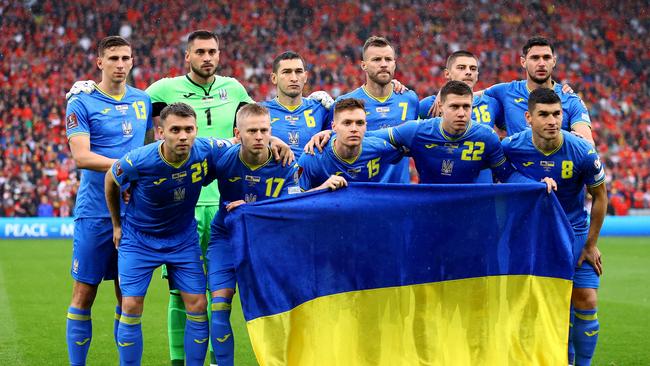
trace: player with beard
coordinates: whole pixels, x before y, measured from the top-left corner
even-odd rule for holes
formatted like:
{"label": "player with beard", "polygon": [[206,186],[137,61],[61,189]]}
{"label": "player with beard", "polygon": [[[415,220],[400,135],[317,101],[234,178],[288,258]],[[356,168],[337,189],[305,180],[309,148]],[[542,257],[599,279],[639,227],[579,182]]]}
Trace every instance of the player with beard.
{"label": "player with beard", "polygon": [[557,61],[553,46],[548,39],[540,37],[533,37],[528,40],[522,49],[521,65],[526,71],[526,80],[519,80],[495,85],[485,90],[485,95],[494,98],[500,102],[503,108],[507,133],[511,135],[526,129],[528,125],[525,116],[529,94],[534,90],[542,87],[554,90],[560,98],[563,111],[562,129],[575,132],[594,145],[591,129],[591,123],[589,114],[583,101],[575,94],[571,92],[563,92],[561,84],[555,82],[552,78],[552,74]]}
{"label": "player with beard", "polygon": [[[394,49],[388,40],[382,37],[374,36],[367,39],[363,47],[363,59],[360,64],[366,75],[366,83],[352,92],[338,97],[337,101],[350,98],[362,99],[365,104],[367,127],[368,131],[395,126],[405,121],[417,119],[419,102],[416,93],[410,90],[400,94],[394,92],[393,78],[396,68],[396,57]],[[387,183],[409,183],[409,160],[406,156],[400,163],[388,166],[381,172],[380,182]]]}

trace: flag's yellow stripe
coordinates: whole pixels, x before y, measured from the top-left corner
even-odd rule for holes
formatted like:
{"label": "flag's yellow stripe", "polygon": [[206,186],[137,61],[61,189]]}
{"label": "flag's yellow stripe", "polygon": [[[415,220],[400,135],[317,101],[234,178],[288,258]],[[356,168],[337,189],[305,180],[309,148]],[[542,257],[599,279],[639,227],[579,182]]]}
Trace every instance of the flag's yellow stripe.
{"label": "flag's yellow stripe", "polygon": [[247,325],[258,362],[263,366],[278,365],[459,365],[560,365],[566,363],[571,284],[569,280],[521,275],[484,277],[417,285],[348,292],[317,298],[284,313],[252,320]]}

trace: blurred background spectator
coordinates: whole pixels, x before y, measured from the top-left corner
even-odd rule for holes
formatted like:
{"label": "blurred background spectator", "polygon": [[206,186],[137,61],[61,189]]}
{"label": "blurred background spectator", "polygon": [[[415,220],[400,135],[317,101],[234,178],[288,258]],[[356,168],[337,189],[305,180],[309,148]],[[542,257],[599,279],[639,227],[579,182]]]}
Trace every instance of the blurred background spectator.
{"label": "blurred background spectator", "polygon": [[268,77],[274,55],[289,49],[302,53],[310,72],[308,90],[325,90],[336,96],[362,84],[363,76],[358,64],[364,39],[373,34],[386,36],[395,44],[398,54],[397,78],[416,91],[421,98],[434,93],[444,83],[443,68],[448,53],[465,48],[480,56],[481,68],[479,88],[525,77],[519,64],[520,46],[532,35],[544,35],[554,41],[558,58],[554,79],[571,84],[590,109],[597,146],[606,163],[612,214],[623,215],[633,210],[650,208],[650,109],[648,69],[650,58],[650,16],[646,1],[603,2],[599,0],[564,1],[554,5],[535,1],[516,2],[403,0],[388,2],[375,0],[334,2],[286,0],[270,3],[243,0],[210,2],[177,1],[169,2],[106,0],[98,3],[90,0],[16,2],[0,0],[0,176],[1,216],[35,216],[45,212],[57,216],[71,216],[78,183],[78,175],[68,149],[62,120],[65,112],[65,93],[75,80],[96,79],[99,74],[94,63],[96,42],[107,35],[120,34],[133,42],[135,60],[131,83],[142,90],[159,78],[185,74],[184,51],[186,35],[199,27],[214,30],[222,37],[219,74],[239,79],[256,101],[275,97]]}

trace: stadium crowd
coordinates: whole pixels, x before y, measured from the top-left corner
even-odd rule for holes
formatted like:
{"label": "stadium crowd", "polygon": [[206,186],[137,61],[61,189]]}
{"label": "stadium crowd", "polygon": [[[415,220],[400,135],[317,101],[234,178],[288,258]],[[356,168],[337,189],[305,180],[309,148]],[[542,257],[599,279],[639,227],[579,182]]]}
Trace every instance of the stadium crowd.
{"label": "stadium crowd", "polygon": [[304,56],[310,72],[308,90],[326,90],[335,97],[362,84],[363,75],[358,65],[363,41],[372,34],[387,36],[397,48],[398,64],[396,78],[416,91],[420,99],[433,93],[444,83],[444,62],[448,54],[459,49],[467,49],[480,56],[481,70],[478,88],[524,77],[519,63],[520,47],[530,35],[541,34],[554,40],[559,62],[554,74],[555,80],[568,83],[578,92],[589,108],[597,147],[606,162],[611,214],[624,215],[632,208],[650,208],[650,80],[646,66],[650,61],[650,15],[643,0],[608,3],[595,0],[584,0],[554,5],[533,1],[522,3],[497,3],[464,1],[377,1],[321,3],[314,0],[274,2],[273,7],[257,1],[175,2],[170,3],[110,0],[97,3],[87,0],[14,2],[3,0],[0,4],[0,128],[0,196],[0,216],[71,216],[79,179],[68,149],[62,122],[65,110],[65,93],[75,80],[93,79],[97,74],[94,59],[96,41],[107,35],[118,34],[130,39],[134,47],[133,85],[143,89],[160,78],[185,74],[183,49],[188,32],[198,28],[214,29],[222,38],[219,74],[234,77],[242,82],[256,101],[272,98],[275,91],[268,78],[272,57],[290,48]]}

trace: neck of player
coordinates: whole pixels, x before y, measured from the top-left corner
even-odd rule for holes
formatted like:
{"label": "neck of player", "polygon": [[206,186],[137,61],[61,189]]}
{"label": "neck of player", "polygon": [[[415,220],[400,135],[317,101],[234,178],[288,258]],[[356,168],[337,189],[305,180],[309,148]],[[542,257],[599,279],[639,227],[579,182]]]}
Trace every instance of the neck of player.
{"label": "neck of player", "polygon": [[278,90],[278,94],[277,97],[278,101],[281,105],[286,106],[292,107],[300,105],[302,101],[302,95],[298,95],[294,97],[289,96],[283,93]]}
{"label": "neck of player", "polygon": [[263,164],[267,162],[270,156],[270,152],[268,148],[266,148],[260,151],[246,149],[242,146],[240,152],[240,156],[243,161],[247,164],[253,166],[258,166]]}
{"label": "neck of player", "polygon": [[342,143],[339,139],[335,139],[333,145],[334,150],[339,157],[343,159],[348,160],[356,158],[360,154],[361,148],[361,144],[355,145],[346,145]]}
{"label": "neck of player", "polygon": [[205,85],[209,84],[213,82],[216,76],[214,75],[208,76],[210,77],[205,78],[192,71],[190,71],[189,76],[191,80],[200,85]]}
{"label": "neck of player", "polygon": [[99,83],[98,86],[102,91],[112,96],[119,96],[124,94],[126,89],[126,80],[116,83],[106,79],[102,79]]}
{"label": "neck of player", "polygon": [[533,144],[540,150],[546,152],[551,152],[558,148],[562,142],[563,137],[561,133],[557,134],[555,137],[547,139],[533,132],[532,136]]}
{"label": "neck of player", "polygon": [[367,92],[368,92],[374,97],[379,98],[383,98],[387,97],[391,94],[393,87],[393,83],[389,82],[388,84],[382,85],[375,82],[367,78],[366,84],[364,86]]}
{"label": "neck of player", "polygon": [[189,148],[187,153],[178,154],[171,149],[165,141],[163,141],[162,146],[162,152],[165,159],[166,160],[171,163],[178,163],[183,161],[188,158],[189,152]]}
{"label": "neck of player", "polygon": [[545,82],[540,84],[536,82],[530,78],[527,79],[527,88],[531,91],[535,90],[539,88],[546,88],[553,89],[555,82],[549,77]]}

